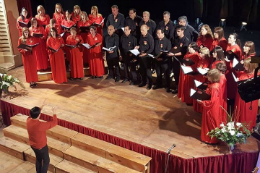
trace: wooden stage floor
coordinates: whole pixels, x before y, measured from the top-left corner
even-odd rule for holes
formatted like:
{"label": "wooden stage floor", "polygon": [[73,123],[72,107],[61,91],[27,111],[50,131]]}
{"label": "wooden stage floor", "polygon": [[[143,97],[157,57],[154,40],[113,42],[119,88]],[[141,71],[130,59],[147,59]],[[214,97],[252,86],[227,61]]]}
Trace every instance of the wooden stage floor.
{"label": "wooden stage floor", "polygon": [[[146,91],[146,88],[140,88],[136,86],[131,86],[127,83],[116,83],[112,80],[83,78],[83,80],[69,81],[65,84],[56,84],[52,81],[39,82],[37,88],[31,89],[25,81],[24,68],[20,67],[8,72],[23,81],[26,87],[26,91],[18,91],[16,94],[11,88],[11,95],[1,98],[12,103],[29,109],[36,105],[40,106],[45,98],[48,105],[44,108],[43,112],[52,116],[51,108],[53,106],[57,107],[57,115],[59,119],[65,120],[103,132],[111,135],[166,152],[173,143],[177,145],[170,153],[183,158],[193,158],[222,155],[229,153],[227,146],[223,144],[213,146],[205,144],[200,141],[201,119],[201,114],[194,112],[192,106],[188,106],[177,99],[177,97],[170,93],[166,93],[164,89]],[[258,142],[254,137],[249,137],[247,144],[239,145],[234,152],[258,152]]]}

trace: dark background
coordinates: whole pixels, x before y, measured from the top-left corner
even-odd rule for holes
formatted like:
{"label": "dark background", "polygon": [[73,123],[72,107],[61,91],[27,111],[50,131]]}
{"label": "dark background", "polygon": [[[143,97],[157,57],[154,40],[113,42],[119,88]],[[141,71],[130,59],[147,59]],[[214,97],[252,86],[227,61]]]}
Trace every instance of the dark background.
{"label": "dark background", "polygon": [[105,17],[111,13],[110,7],[115,4],[119,6],[119,11],[128,17],[128,12],[129,8],[136,8],[138,15],[142,16],[142,12],[146,10],[151,13],[151,18],[157,22],[162,20],[162,13],[167,10],[171,13],[171,20],[177,19],[180,15],[186,15],[191,23],[194,22],[197,17],[201,18],[203,23],[205,23],[216,26],[219,22],[221,18],[227,18],[227,26],[239,27],[242,21],[248,22],[248,29],[260,29],[260,7],[259,0],[148,0],[133,0],[129,1],[123,0],[70,0],[63,1],[57,0],[31,0],[31,5],[33,16],[36,14],[36,9],[38,5],[42,5],[46,8],[46,13],[52,17],[56,3],[61,3],[64,10],[68,9],[72,11],[74,5],[79,5],[82,11],[87,11],[85,12],[90,13],[91,6],[95,5],[99,7],[99,12]]}

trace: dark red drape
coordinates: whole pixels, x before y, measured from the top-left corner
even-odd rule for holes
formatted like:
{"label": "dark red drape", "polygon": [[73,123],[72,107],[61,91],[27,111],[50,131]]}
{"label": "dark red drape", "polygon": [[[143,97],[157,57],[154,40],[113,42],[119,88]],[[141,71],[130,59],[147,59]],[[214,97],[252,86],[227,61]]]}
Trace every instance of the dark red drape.
{"label": "dark red drape", "polygon": [[32,17],[32,11],[31,4],[31,0],[17,0],[17,2],[19,13],[20,15],[21,10],[23,7],[28,11],[28,15]]}
{"label": "dark red drape", "polygon": [[[241,173],[250,172],[255,168],[258,157],[258,152],[254,153],[243,153],[223,155],[217,156],[205,157],[189,159],[184,159],[170,154],[169,162],[168,173],[232,173]],[[79,132],[99,139],[134,151],[152,157],[151,166],[151,173],[164,173],[164,169],[167,157],[167,153],[160,151],[129,141],[98,131],[79,125],[63,120],[58,119],[58,123],[59,125]],[[29,109],[24,108],[1,100],[1,105],[3,120],[6,125],[11,125],[10,117],[16,115],[17,113],[21,113],[25,115],[29,115]],[[53,117],[42,113],[41,119],[48,121]]]}

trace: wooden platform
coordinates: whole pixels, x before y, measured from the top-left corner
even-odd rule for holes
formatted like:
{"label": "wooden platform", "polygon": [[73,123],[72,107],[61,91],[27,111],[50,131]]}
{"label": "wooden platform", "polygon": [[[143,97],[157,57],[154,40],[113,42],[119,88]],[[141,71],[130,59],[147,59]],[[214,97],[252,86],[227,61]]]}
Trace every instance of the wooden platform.
{"label": "wooden platform", "polygon": [[[136,86],[130,86],[129,83],[116,83],[112,80],[98,79],[91,79],[87,77],[82,80],[69,81],[65,84],[56,84],[52,81],[39,82],[37,88],[31,89],[27,83],[25,83],[26,91],[13,92],[13,88],[10,95],[1,99],[13,104],[21,106],[29,109],[36,105],[40,106],[45,98],[48,104],[43,111],[45,114],[52,115],[51,110],[53,106],[57,107],[57,114],[59,119],[66,120],[102,132],[146,146],[162,151],[167,151],[173,143],[177,145],[170,153],[183,158],[193,158],[222,155],[230,153],[227,147],[223,144],[212,146],[205,144],[200,141],[201,119],[201,114],[194,112],[192,108],[181,102],[172,93],[166,93],[164,89],[146,91],[146,88],[139,88]],[[258,152],[258,142],[255,138],[250,137],[247,144],[239,145],[235,152]],[[23,81],[25,81],[23,66],[8,72]]]}

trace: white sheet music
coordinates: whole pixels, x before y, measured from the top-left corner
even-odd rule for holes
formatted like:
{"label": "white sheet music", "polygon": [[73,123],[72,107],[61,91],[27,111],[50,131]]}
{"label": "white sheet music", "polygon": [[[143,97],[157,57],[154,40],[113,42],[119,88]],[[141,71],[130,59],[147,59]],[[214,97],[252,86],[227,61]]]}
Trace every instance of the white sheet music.
{"label": "white sheet music", "polygon": [[195,91],[192,87],[190,91],[190,97],[196,93],[196,89]]}
{"label": "white sheet music", "polygon": [[116,47],[115,45],[114,47],[110,47],[110,48],[103,47],[102,49],[106,51],[110,51],[109,52],[114,50]]}
{"label": "white sheet music", "polygon": [[192,68],[188,66],[185,66],[181,65],[181,67],[183,71],[184,75],[185,74],[192,72],[193,72]]}
{"label": "white sheet music", "polygon": [[197,87],[203,84],[203,83],[197,80],[194,80],[195,86]]}
{"label": "white sheet music", "polygon": [[232,75],[236,83],[237,81],[238,83],[238,78],[235,76],[233,72],[232,71]]}
{"label": "white sheet music", "polygon": [[64,32],[60,34],[60,35],[62,38],[65,33],[66,32]]}
{"label": "white sheet music", "polygon": [[235,57],[233,60],[233,69],[239,62]]}
{"label": "white sheet music", "polygon": [[225,61],[230,62],[230,61],[227,57],[226,55],[225,60]]}
{"label": "white sheet music", "polygon": [[133,49],[128,51],[130,51],[130,52],[136,56],[138,56],[140,53],[138,49]]}
{"label": "white sheet music", "polygon": [[155,56],[151,54],[147,54],[149,57],[154,58],[155,58]]}
{"label": "white sheet music", "polygon": [[122,27],[121,28],[124,32],[124,27]]}
{"label": "white sheet music", "polygon": [[88,49],[92,48],[91,47],[88,43],[83,43],[82,45]]}
{"label": "white sheet music", "polygon": [[204,75],[210,70],[207,68],[203,68],[205,69],[201,68],[197,68],[198,72],[203,75]]}

